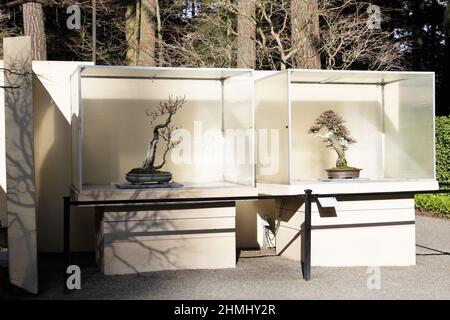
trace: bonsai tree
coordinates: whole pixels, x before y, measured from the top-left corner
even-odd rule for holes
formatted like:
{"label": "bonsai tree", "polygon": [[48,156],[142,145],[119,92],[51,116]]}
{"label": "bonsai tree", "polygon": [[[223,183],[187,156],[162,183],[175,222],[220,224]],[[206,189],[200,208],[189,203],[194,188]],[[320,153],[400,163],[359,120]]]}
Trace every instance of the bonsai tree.
{"label": "bonsai tree", "polygon": [[[168,101],[160,102],[160,103],[156,110],[152,111],[146,110],[147,117],[150,117],[150,125],[154,125],[157,120],[160,120],[158,124],[153,127],[153,135],[149,143],[147,153],[143,162],[142,167],[133,169],[127,174],[151,174],[158,173],[161,168],[165,165],[168,152],[177,146],[182,140],[172,141],[172,134],[178,128],[171,126],[172,119],[176,112],[181,109],[186,101],[184,97],[177,97],[169,96]],[[165,143],[165,149],[162,157],[162,161],[159,165],[155,165],[156,155],[158,144],[162,139]]]}
{"label": "bonsai tree", "polygon": [[[349,145],[357,142],[350,134],[349,129],[345,126],[345,122],[340,115],[331,110],[329,110],[322,113],[316,120],[313,126],[309,130],[308,132],[322,138],[327,145],[326,147],[334,149],[338,157],[336,163],[336,168],[344,168],[348,167],[345,152],[348,148]],[[325,134],[320,134],[320,132],[326,130]]]}

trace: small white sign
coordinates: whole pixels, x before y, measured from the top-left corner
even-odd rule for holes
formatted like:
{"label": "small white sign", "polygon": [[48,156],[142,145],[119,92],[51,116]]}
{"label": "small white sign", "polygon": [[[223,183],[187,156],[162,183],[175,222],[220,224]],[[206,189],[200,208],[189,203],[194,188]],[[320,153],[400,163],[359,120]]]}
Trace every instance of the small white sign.
{"label": "small white sign", "polygon": [[337,199],[334,197],[329,197],[323,198],[319,197],[318,199],[319,203],[322,208],[334,208],[337,204]]}

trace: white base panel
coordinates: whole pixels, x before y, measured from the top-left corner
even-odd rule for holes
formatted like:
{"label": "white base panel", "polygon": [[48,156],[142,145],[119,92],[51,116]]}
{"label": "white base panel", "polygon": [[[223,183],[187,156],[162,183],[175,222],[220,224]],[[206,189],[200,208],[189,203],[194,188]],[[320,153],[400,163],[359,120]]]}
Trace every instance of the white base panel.
{"label": "white base panel", "polygon": [[192,204],[188,205],[163,205],[149,211],[129,212],[105,212],[102,217],[98,215],[97,232],[97,262],[106,275],[126,274],[167,270],[194,269],[234,268],[236,263],[235,218],[235,206],[224,204],[209,207],[199,204]]}
{"label": "white base panel", "polygon": [[[381,198],[365,197],[339,200],[335,209],[328,209],[320,208],[313,202],[312,207],[311,260],[312,266],[400,266],[415,265],[415,223],[414,198]],[[276,239],[277,253],[288,258],[299,261],[303,255],[301,244],[303,236],[304,204],[296,211],[292,212],[292,208],[284,210]],[[274,210],[279,210],[279,203]]]}

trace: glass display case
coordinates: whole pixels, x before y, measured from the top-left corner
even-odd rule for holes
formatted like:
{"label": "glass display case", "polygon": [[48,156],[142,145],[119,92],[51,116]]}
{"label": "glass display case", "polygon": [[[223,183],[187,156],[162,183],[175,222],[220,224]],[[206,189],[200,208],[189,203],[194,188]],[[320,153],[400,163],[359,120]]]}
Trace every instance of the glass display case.
{"label": "glass display case", "polygon": [[[162,170],[171,172],[174,180],[187,186],[229,186],[238,185],[255,187],[254,134],[254,90],[253,71],[244,69],[205,69],[95,66],[82,66],[71,76],[72,100],[72,184],[76,191],[81,191],[87,187],[111,185],[125,182],[125,174],[131,169],[142,165],[152,135],[153,125],[147,115],[170,97],[185,97],[186,103],[173,117],[172,125],[178,129],[176,134],[180,144],[171,151]],[[160,142],[157,153],[157,163],[162,161],[165,142]]]}
{"label": "glass display case", "polygon": [[350,145],[346,154],[349,165],[362,169],[359,180],[377,181],[400,180],[435,180],[434,107],[434,73],[424,72],[379,72],[357,71],[303,70],[287,70],[282,72],[259,73],[256,77],[255,85],[256,129],[259,136],[271,136],[273,140],[267,139],[259,142],[258,149],[264,146],[264,152],[258,151],[257,172],[257,182],[276,184],[294,184],[298,182],[326,180],[327,176],[325,170],[335,165],[336,155],[332,149],[326,148],[321,138],[308,133],[316,118],[325,110],[332,110],[341,115],[357,143]]}

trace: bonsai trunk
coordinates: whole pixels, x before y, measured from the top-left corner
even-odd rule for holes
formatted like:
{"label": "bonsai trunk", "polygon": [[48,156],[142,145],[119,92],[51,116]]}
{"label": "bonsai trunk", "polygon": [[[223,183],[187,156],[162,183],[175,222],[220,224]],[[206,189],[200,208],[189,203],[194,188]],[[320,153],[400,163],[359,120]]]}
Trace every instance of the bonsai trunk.
{"label": "bonsai trunk", "polygon": [[154,165],[156,156],[157,146],[159,139],[160,135],[158,131],[166,127],[170,124],[171,120],[171,118],[173,114],[170,114],[165,123],[157,125],[153,130],[153,138],[150,143],[148,149],[145,159],[143,163],[143,170],[147,173],[151,173],[156,170]]}
{"label": "bonsai trunk", "polygon": [[336,149],[336,153],[338,154],[338,158],[336,162],[336,167],[342,167],[347,166],[347,161],[345,157],[345,154],[343,150]]}
{"label": "bonsai trunk", "polygon": [[339,142],[333,135],[330,136],[329,140],[333,148],[337,154],[338,156],[338,158],[336,162],[336,167],[340,167],[347,166],[347,161],[345,157],[345,151],[344,146],[342,146]]}
{"label": "bonsai trunk", "polygon": [[144,171],[149,173],[154,166],[155,158],[156,156],[157,144],[159,140],[159,134],[158,129],[155,128],[153,132],[153,138],[149,145],[149,146],[145,159],[143,163],[143,167]]}

